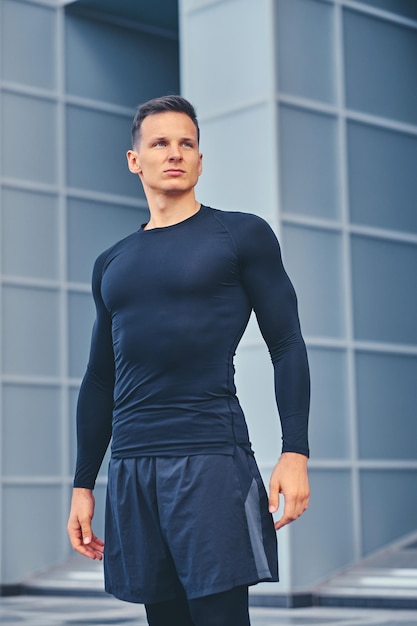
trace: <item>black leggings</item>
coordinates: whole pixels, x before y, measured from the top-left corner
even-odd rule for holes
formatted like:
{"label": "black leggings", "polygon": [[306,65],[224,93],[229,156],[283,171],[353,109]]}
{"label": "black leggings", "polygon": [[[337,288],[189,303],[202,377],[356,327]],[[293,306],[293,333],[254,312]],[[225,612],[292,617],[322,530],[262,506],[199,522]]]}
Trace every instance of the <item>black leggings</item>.
{"label": "black leggings", "polygon": [[245,585],[224,592],[190,600],[183,596],[170,601],[145,605],[149,626],[250,626],[248,606],[248,589]]}

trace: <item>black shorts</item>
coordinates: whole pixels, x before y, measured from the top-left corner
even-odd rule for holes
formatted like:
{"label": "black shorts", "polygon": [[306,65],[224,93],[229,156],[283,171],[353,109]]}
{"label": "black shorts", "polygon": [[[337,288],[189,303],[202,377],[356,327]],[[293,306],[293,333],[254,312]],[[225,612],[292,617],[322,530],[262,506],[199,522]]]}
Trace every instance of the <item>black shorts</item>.
{"label": "black shorts", "polygon": [[262,581],[278,581],[277,545],[272,516],[268,511],[267,495],[254,456],[237,447],[234,455],[220,454],[179,457],[147,457],[120,459],[110,460],[106,510],[105,553],[104,563],[106,591],[125,601],[144,603],[151,603],[174,599],[184,589],[188,598],[192,599],[221,592],[242,585],[252,585]]}

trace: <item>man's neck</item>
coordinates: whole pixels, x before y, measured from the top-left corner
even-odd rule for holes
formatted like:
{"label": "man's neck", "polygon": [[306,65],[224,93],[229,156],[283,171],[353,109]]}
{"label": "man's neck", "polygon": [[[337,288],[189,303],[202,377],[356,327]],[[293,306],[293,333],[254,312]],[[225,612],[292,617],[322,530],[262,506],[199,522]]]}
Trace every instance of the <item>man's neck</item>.
{"label": "man's neck", "polygon": [[150,221],[145,225],[145,230],[164,227],[171,226],[187,219],[199,211],[201,204],[195,198],[194,194],[186,198],[172,196],[166,197],[148,198],[148,204],[150,212]]}

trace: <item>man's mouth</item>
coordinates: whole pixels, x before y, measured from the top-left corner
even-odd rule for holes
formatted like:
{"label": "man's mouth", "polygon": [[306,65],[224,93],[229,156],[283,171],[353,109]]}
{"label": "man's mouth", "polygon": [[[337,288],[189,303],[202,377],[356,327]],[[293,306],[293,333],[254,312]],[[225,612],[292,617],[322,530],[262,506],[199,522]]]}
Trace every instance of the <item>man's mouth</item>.
{"label": "man's mouth", "polygon": [[180,169],[171,168],[173,169],[169,169],[165,170],[165,174],[166,173],[174,175],[179,175],[184,173],[184,170]]}

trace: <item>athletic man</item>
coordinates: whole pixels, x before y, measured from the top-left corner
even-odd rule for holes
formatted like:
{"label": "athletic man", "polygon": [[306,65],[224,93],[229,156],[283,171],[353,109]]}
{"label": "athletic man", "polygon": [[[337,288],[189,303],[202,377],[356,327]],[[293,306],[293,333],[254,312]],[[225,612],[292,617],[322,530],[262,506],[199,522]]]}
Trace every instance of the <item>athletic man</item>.
{"label": "athletic man", "polygon": [[[202,170],[198,124],[192,105],[177,95],[150,100],[138,109],[132,126],[132,149],[127,152],[128,168],[141,179],[150,210],[149,222],[99,256],[93,270],[93,292],[97,313],[87,370],[80,391],[77,413],[78,457],[68,529],[73,547],[83,555],[104,560],[106,590],[121,599],[145,604],[150,626],[248,626],[248,585],[278,580],[276,530],[300,516],[308,506],[309,488],[307,479],[309,379],[306,351],[300,330],[294,290],[282,266],[278,241],[267,223],[255,215],[213,209],[196,202],[194,189]],[[244,416],[235,393],[233,357],[253,309],[273,362],[276,394],[283,435],[282,453],[271,475],[268,499],[253,456]],[[105,544],[92,532],[94,482],[111,437],[112,445],[107,494]],[[272,513],[277,511],[281,492],[285,502],[282,518],[274,524]]]}

